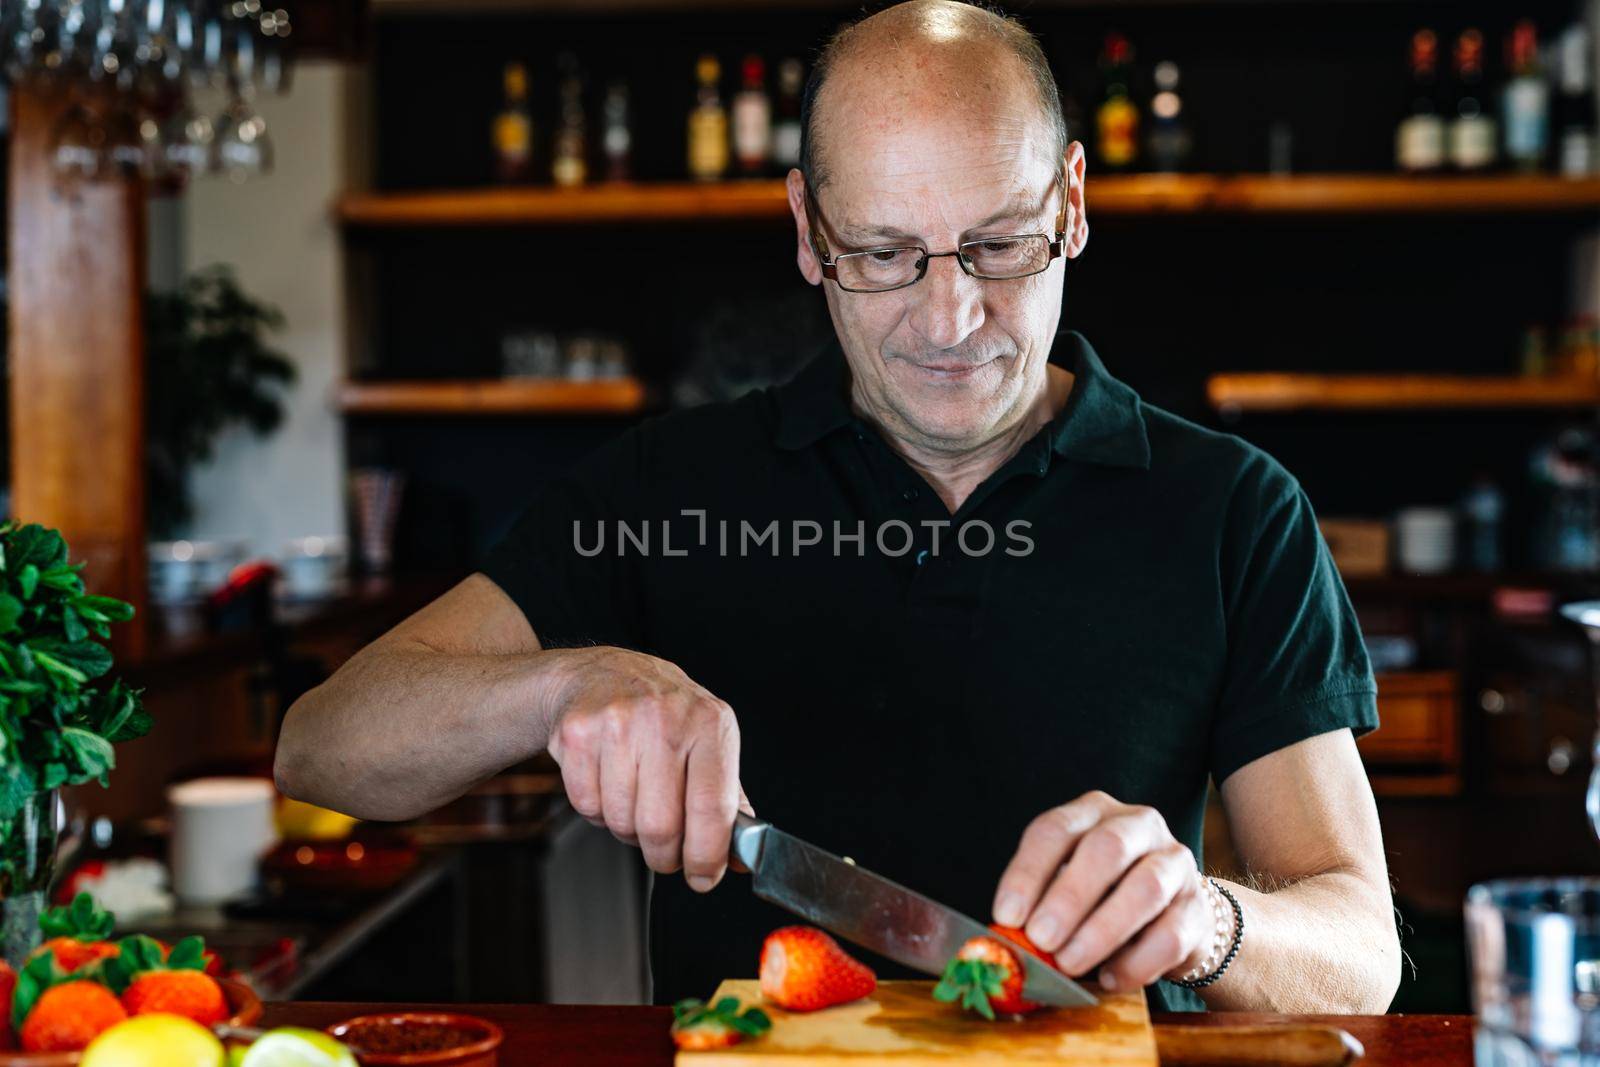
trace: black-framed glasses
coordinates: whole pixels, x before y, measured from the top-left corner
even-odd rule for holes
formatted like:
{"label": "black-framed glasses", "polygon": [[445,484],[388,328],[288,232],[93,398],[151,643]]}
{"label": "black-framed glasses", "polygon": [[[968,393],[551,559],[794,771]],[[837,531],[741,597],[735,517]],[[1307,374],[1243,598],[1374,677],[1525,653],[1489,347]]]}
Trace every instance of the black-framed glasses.
{"label": "black-framed glasses", "polygon": [[962,243],[951,252],[933,253],[920,245],[876,247],[832,255],[819,225],[821,211],[809,183],[806,188],[806,206],[811,241],[825,278],[833,280],[842,290],[855,293],[880,293],[905,288],[923,279],[931,259],[952,256],[969,276],[982,280],[999,281],[1019,279],[1043,272],[1063,251],[1070,186],[1070,171],[1064,167],[1058,183],[1063,193],[1053,234],[1038,233],[990,237]]}

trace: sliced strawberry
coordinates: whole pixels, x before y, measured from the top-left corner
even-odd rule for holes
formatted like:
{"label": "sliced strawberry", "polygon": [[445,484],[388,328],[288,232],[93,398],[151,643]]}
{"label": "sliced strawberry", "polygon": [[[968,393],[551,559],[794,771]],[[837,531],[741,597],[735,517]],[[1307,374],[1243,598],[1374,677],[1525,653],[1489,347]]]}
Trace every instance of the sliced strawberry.
{"label": "sliced strawberry", "polygon": [[1015,950],[1008,944],[994,938],[976,937],[964,943],[950,962],[933,991],[934,998],[946,1002],[960,1001],[962,1007],[974,1011],[992,1021],[1000,1014],[1017,1015],[1036,1010],[1040,1005],[1023,998],[1024,972]]}
{"label": "sliced strawberry", "polygon": [[738,1043],[748,1037],[758,1037],[771,1027],[771,1021],[760,1008],[751,1008],[741,1013],[738,998],[726,997],[711,1005],[692,998],[674,1004],[674,1022],[671,1028],[671,1035],[677,1047],[686,1050],[701,1050],[727,1047]]}
{"label": "sliced strawberry", "polygon": [[1054,958],[1031,941],[1023,929],[996,924],[990,924],[989,929],[995,933],[1021,947],[1053,968],[1057,966]]}
{"label": "sliced strawberry", "polygon": [[772,931],[763,944],[759,967],[761,991],[769,1001],[791,1011],[811,1011],[860,999],[876,989],[876,977],[870,969],[847,954],[830,935],[816,928],[801,926],[791,926]]}

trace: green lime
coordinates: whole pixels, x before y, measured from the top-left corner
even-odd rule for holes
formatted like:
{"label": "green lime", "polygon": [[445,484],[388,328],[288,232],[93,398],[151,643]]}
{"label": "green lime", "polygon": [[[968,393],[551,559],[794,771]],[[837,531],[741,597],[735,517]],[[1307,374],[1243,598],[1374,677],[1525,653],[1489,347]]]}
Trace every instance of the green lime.
{"label": "green lime", "polygon": [[348,1048],[326,1033],[298,1027],[283,1027],[269,1031],[251,1045],[240,1061],[239,1067],[358,1067],[358,1061]]}
{"label": "green lime", "polygon": [[222,1067],[225,1052],[220,1042],[208,1029],[189,1019],[169,1014],[153,1013],[130,1018],[109,1028],[96,1037],[84,1051],[81,1061],[82,1067]]}

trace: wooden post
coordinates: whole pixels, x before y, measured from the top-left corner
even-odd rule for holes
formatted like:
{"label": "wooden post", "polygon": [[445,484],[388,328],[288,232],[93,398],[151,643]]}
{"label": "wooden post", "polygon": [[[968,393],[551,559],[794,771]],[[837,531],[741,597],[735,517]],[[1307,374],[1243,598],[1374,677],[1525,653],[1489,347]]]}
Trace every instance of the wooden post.
{"label": "wooden post", "polygon": [[58,183],[48,158],[51,132],[64,100],[19,86],[13,88],[9,184],[10,408],[12,516],[59,528],[68,540],[74,561],[87,561],[85,580],[93,591],[135,603],[135,623],[115,628],[118,657],[142,656],[146,600],[143,311],[146,243],[143,188],[136,179],[77,184],[69,192]]}

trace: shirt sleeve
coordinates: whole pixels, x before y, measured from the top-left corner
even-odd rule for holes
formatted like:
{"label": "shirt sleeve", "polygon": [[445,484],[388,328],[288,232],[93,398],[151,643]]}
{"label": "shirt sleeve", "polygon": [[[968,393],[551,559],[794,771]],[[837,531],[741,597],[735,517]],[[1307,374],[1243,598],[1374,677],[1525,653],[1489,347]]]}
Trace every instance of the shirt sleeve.
{"label": "shirt sleeve", "polygon": [[1358,736],[1377,728],[1376,686],[1356,615],[1319,529],[1309,500],[1296,481],[1272,460],[1258,454],[1247,467],[1233,494],[1220,562],[1227,635],[1227,664],[1211,741],[1210,768],[1217,783],[1251,761],[1301,740],[1346,727]]}
{"label": "shirt sleeve", "polygon": [[617,541],[623,527],[638,529],[640,510],[640,433],[636,428],[607,444],[544,487],[506,535],[489,553],[480,571],[510,596],[525,616],[543,648],[601,644],[639,648],[637,554],[619,552]]}

